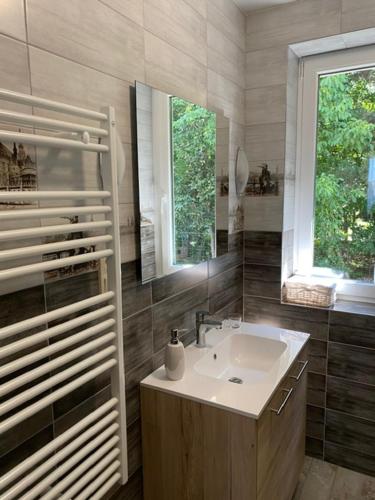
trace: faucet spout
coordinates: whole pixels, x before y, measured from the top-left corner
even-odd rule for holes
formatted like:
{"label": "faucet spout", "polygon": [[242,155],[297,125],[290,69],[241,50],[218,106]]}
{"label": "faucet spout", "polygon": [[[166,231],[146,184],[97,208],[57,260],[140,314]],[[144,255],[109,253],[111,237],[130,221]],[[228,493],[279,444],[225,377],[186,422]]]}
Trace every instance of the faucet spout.
{"label": "faucet spout", "polygon": [[196,311],[196,347],[206,347],[206,334],[210,329],[215,328],[222,329],[222,321],[213,319],[205,318],[209,315],[209,311]]}

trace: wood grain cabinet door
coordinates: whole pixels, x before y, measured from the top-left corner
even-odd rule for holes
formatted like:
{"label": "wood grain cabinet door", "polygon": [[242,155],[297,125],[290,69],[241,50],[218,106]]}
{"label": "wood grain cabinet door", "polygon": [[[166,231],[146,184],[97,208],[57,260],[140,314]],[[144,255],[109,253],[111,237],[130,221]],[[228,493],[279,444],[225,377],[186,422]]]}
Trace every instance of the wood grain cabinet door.
{"label": "wood grain cabinet door", "polygon": [[305,356],[303,354],[287,374],[276,393],[258,421],[257,464],[257,500],[291,500],[304,462],[305,444],[306,396],[307,373]]}

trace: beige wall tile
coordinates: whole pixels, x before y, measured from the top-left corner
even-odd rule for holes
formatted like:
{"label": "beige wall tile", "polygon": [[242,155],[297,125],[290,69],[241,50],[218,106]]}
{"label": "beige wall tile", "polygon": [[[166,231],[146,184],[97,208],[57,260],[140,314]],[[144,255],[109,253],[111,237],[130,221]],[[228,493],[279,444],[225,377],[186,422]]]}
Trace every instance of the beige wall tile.
{"label": "beige wall tile", "polygon": [[143,14],[144,0],[98,0],[102,3],[108,6],[140,25],[143,25]]}
{"label": "beige wall tile", "polygon": [[250,89],[255,88],[273,85],[285,84],[287,80],[287,61],[288,55],[287,48],[282,45],[282,46],[246,53],[246,89]]}
{"label": "beige wall tile", "polygon": [[217,28],[208,22],[207,29],[208,55],[208,67],[228,79],[234,82],[239,86],[244,87],[245,81],[245,55],[243,50],[239,48],[236,44],[224,36],[222,34]]}
{"label": "beige wall tile", "polygon": [[342,0],[342,13],[341,32],[348,32],[373,27],[375,26],[375,2],[372,0]]}
{"label": "beige wall tile", "polygon": [[340,32],[341,0],[304,0],[293,3],[283,5],[274,8],[256,11],[247,17],[247,27],[246,48],[249,51],[289,44],[290,43],[312,39],[335,34]]}
{"label": "beige wall tile", "polygon": [[16,41],[5,36],[0,36],[0,60],[1,82],[1,87],[7,89],[19,92],[30,93],[30,83],[29,76],[26,44]]}
{"label": "beige wall tile", "polygon": [[[109,76],[97,71],[80,65],[36,48],[30,47],[30,62],[32,78],[32,86],[34,95],[69,103],[91,109],[99,110],[101,106],[110,105],[115,107],[119,132],[122,142],[131,143],[130,112],[130,87],[128,83],[119,79]],[[39,114],[50,115],[51,112],[41,110]]]}
{"label": "beige wall tile", "polygon": [[244,197],[245,217],[245,230],[254,231],[282,231],[283,205],[283,196],[280,194],[279,196],[255,197]]}
{"label": "beige wall tile", "polygon": [[272,123],[268,124],[259,124],[246,127],[246,150],[249,161],[267,161],[273,159],[283,159],[285,155],[285,123]]}
{"label": "beige wall tile", "polygon": [[233,82],[210,70],[208,70],[208,105],[223,111],[226,116],[238,123],[244,124],[245,122],[244,104],[245,106],[243,89]]}
{"label": "beige wall tile", "polygon": [[145,34],[145,53],[146,75],[146,83],[160,90],[177,95],[204,106],[207,104],[207,77],[206,68],[194,59],[180,51],[146,31]]}
{"label": "beige wall tile", "polygon": [[26,41],[25,19],[24,4],[23,0],[1,0],[0,5],[0,33],[14,37],[23,41]]}
{"label": "beige wall tile", "polygon": [[245,17],[236,5],[232,1],[224,0],[208,0],[208,21],[211,23],[228,38],[238,45],[243,51],[245,48]]}
{"label": "beige wall tile", "polygon": [[186,3],[182,1],[178,2],[174,0],[144,0],[144,27],[155,35],[192,57],[202,64],[207,65],[206,28],[206,20],[196,10]]}
{"label": "beige wall tile", "polygon": [[103,4],[96,1],[94,5],[92,0],[64,0],[64,2],[52,2],[48,0],[28,0],[27,7],[27,17],[29,40],[31,44],[106,73],[131,82],[136,79],[144,80],[144,55],[143,32],[141,27],[128,19],[118,14]]}
{"label": "beige wall tile", "polygon": [[204,17],[206,18],[207,16],[207,0],[185,0],[187,4],[188,4],[192,7]]}
{"label": "beige wall tile", "polygon": [[277,85],[273,86],[253,89],[246,91],[246,121],[247,125],[284,122],[286,118],[286,85]]}

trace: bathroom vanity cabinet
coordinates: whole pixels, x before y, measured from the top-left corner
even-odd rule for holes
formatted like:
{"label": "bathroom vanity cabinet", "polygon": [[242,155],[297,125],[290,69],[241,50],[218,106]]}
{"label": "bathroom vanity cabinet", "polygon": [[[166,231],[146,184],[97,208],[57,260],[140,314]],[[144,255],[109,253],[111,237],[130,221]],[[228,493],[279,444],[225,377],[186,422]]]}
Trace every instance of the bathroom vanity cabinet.
{"label": "bathroom vanity cabinet", "polygon": [[306,379],[307,347],[305,347],[280,383],[258,419],[184,397],[147,387],[141,387],[144,488],[144,500],[291,500],[303,465],[305,448]]}

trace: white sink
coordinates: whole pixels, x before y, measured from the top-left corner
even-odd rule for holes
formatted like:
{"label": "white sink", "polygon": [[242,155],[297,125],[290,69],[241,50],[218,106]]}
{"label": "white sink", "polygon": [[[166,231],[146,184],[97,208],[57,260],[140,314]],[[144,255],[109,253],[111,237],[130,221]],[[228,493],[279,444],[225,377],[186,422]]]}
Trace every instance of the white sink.
{"label": "white sink", "polygon": [[224,328],[220,330],[212,329],[206,333],[207,348],[198,348],[192,344],[185,349],[186,357],[186,370],[183,378],[175,382],[167,379],[164,365],[142,380],[141,385],[218,407],[232,410],[243,415],[259,418],[275,390],[308,340],[309,334],[287,330],[265,325],[242,323],[239,329]]}
{"label": "white sink", "polygon": [[195,365],[194,368],[198,373],[215,378],[237,383],[253,383],[266,377],[273,370],[277,369],[280,363],[281,355],[287,350],[287,343],[283,341],[266,338],[258,336],[253,336],[243,333],[238,333],[227,337],[203,356]]}

